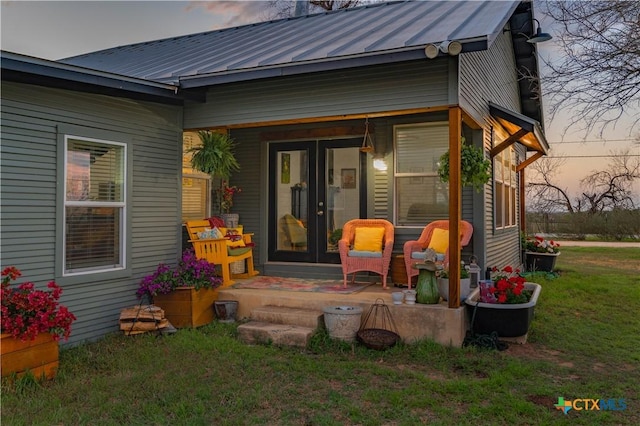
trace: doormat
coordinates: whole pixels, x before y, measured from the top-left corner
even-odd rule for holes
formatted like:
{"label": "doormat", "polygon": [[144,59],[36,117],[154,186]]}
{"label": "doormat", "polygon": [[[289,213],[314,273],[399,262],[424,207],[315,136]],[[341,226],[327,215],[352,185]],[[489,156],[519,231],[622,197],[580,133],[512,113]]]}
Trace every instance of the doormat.
{"label": "doormat", "polygon": [[356,293],[373,284],[370,282],[355,282],[352,284],[349,280],[345,289],[342,280],[311,279],[299,278],[291,278],[264,276],[252,278],[235,284],[231,287],[238,289],[260,289],[290,291],[307,292],[332,293],[339,294],[351,294]]}

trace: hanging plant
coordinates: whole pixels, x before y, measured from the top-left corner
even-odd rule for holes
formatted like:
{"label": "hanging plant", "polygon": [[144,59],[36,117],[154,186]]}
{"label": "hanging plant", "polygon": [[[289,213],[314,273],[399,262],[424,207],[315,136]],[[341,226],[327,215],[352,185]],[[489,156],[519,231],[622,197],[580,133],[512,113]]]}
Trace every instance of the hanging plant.
{"label": "hanging plant", "polygon": [[222,214],[223,204],[223,197],[225,186],[232,172],[237,171],[241,168],[235,156],[235,142],[230,136],[225,133],[220,133],[209,131],[199,131],[198,133],[203,145],[191,148],[188,152],[193,153],[191,163],[193,168],[204,173],[208,174],[213,178],[220,178],[220,188],[217,192],[218,202]]}
{"label": "hanging plant", "polygon": [[[461,152],[461,182],[462,186],[472,186],[479,193],[485,184],[489,182],[491,175],[490,171],[491,161],[485,158],[482,148],[476,147],[472,145],[464,144],[464,137]],[[449,181],[449,174],[450,170],[449,163],[449,150],[440,157],[438,172],[441,181],[445,183]]]}

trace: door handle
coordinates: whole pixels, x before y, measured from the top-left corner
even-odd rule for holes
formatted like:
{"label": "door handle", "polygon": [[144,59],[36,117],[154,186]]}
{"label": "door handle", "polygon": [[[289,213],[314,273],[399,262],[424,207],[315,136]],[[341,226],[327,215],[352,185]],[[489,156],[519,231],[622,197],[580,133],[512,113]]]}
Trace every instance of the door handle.
{"label": "door handle", "polygon": [[317,212],[318,217],[319,216],[323,216],[324,215],[324,211],[320,210]]}

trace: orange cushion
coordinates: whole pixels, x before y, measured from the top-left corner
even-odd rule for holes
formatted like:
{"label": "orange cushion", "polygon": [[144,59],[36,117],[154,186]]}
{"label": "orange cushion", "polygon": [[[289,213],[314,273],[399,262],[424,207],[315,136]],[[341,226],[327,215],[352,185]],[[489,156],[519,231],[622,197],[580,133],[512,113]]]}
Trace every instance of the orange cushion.
{"label": "orange cushion", "polygon": [[382,250],[382,245],[385,229],[381,227],[361,227],[355,229],[354,250],[358,251],[381,252]]}

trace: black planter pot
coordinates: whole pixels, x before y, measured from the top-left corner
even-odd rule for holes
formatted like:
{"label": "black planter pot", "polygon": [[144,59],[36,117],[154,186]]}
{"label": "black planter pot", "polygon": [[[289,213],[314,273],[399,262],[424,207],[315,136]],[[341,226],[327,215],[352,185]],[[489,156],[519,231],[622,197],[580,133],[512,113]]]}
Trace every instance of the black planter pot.
{"label": "black planter pot", "polygon": [[542,271],[543,272],[552,272],[555,267],[556,260],[560,253],[547,253],[525,252],[525,260],[526,270],[530,272]]}
{"label": "black planter pot", "polygon": [[522,336],[526,334],[533,319],[535,306],[541,290],[541,285],[534,283],[526,283],[525,288],[533,291],[531,298],[528,303],[516,304],[496,304],[479,302],[480,298],[479,288],[476,288],[465,301],[470,320],[472,324],[473,331],[478,334],[490,334],[495,331],[501,337],[515,337]]}

